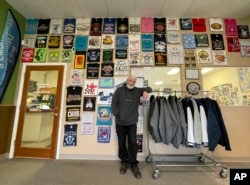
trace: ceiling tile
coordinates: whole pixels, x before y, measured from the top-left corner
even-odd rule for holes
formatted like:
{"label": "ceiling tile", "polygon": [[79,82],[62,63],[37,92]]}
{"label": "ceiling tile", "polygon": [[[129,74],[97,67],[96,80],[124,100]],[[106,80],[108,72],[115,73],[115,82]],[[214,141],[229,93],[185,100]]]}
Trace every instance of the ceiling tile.
{"label": "ceiling tile", "polygon": [[250,0],[207,0],[209,1],[201,0],[69,0],[7,0],[5,1],[12,6],[26,18],[66,18],[89,17],[141,17],[145,16],[150,17],[201,17],[205,18],[214,17],[227,18],[225,17],[238,18],[245,18],[250,16]]}

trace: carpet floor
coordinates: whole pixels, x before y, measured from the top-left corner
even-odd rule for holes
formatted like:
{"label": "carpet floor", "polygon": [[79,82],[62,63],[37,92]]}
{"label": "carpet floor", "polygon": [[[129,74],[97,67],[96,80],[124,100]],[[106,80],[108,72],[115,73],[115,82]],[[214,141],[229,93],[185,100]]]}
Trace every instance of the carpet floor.
{"label": "carpet floor", "polygon": [[15,158],[13,159],[0,159],[0,184],[3,185],[167,185],[229,185],[229,168],[250,168],[250,163],[222,163],[228,168],[227,173],[227,177],[223,178],[220,175],[221,168],[216,166],[177,166],[161,167],[159,175],[157,178],[153,178],[154,168],[153,163],[149,163],[142,161],[138,164],[142,174],[142,179],[135,179],[130,169],[128,169],[127,173],[123,175],[119,174],[120,161],[106,161],[98,160],[94,161],[90,160],[56,160],[34,159]]}

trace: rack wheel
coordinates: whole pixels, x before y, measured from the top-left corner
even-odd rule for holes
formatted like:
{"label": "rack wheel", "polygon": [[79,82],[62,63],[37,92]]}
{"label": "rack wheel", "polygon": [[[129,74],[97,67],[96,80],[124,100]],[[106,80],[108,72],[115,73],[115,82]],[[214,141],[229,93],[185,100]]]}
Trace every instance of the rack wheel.
{"label": "rack wheel", "polygon": [[147,163],[151,163],[152,159],[149,155],[147,158],[146,156],[146,161]]}
{"label": "rack wheel", "polygon": [[225,169],[221,169],[220,173],[219,173],[221,178],[226,178],[227,177],[227,173]]}
{"label": "rack wheel", "polygon": [[159,177],[159,173],[160,172],[156,171],[152,174],[153,179],[158,179]]}
{"label": "rack wheel", "polygon": [[199,162],[200,162],[204,163],[205,159],[204,157],[200,156],[199,158]]}

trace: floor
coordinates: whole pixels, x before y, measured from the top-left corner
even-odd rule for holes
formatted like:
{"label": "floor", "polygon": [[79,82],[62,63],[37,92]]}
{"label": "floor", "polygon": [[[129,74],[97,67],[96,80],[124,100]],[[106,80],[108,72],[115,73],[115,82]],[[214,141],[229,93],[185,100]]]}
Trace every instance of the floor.
{"label": "floor", "polygon": [[153,178],[155,164],[140,160],[139,167],[142,173],[142,179],[135,179],[130,169],[126,174],[122,175],[119,172],[120,162],[115,160],[108,161],[96,160],[98,161],[86,160],[55,160],[14,158],[16,159],[0,159],[0,184],[3,185],[130,185],[162,185],[166,184],[173,185],[229,185],[229,168],[250,168],[250,163],[243,162],[241,163],[222,163],[228,168],[227,177],[223,178],[220,175],[221,167],[213,166],[173,166],[165,167],[161,166],[159,175],[157,178]]}

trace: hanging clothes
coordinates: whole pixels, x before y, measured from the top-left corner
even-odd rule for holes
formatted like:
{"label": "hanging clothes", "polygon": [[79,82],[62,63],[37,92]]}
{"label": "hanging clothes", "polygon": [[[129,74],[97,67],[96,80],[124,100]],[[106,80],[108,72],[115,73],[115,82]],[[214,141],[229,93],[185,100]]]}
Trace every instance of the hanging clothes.
{"label": "hanging clothes", "polygon": [[175,148],[179,148],[179,147],[181,144],[183,140],[182,128],[181,126],[180,117],[176,102],[175,100],[176,96],[171,96],[170,94],[168,97],[168,101],[173,111],[173,118],[174,116],[176,123],[175,121],[176,125],[176,131],[173,138],[173,144]]}
{"label": "hanging clothes", "polygon": [[152,136],[152,137],[156,143],[158,143],[162,142],[162,140],[159,133],[159,108],[158,103],[156,97],[152,95],[150,98],[150,104],[148,116],[148,128],[149,132]]}
{"label": "hanging clothes", "polygon": [[216,101],[209,98],[191,98],[193,97],[178,98],[175,96],[168,96],[168,98],[161,96],[150,96],[150,103],[148,121],[148,127],[149,131],[156,143],[162,142],[167,145],[171,144],[178,149],[182,145],[186,147],[196,148],[200,148],[201,146],[208,147],[209,151],[214,151],[218,144],[225,147],[225,150],[231,150],[230,142],[220,108]]}
{"label": "hanging clothes", "polygon": [[200,100],[205,110],[206,115],[207,119],[208,140],[209,141],[208,144],[209,151],[214,151],[217,145],[220,144],[220,145],[225,147],[225,150],[231,151],[231,148],[229,139],[228,135],[222,115],[220,108],[217,102],[216,101],[209,98],[202,98]]}
{"label": "hanging clothes", "polygon": [[185,119],[185,115],[182,104],[180,100],[180,99],[175,96],[175,100],[178,113],[179,117],[180,125],[182,133],[182,139],[181,143],[183,146],[187,146],[187,123]]}
{"label": "hanging clothes", "polygon": [[189,99],[191,100],[193,107],[194,112],[193,113],[193,126],[194,140],[195,146],[193,147],[197,148],[200,148],[202,140],[201,123],[200,113],[196,102],[193,98]]}
{"label": "hanging clothes", "polygon": [[199,100],[200,99],[195,99],[196,102],[200,112],[201,129],[202,139],[202,144],[204,147],[208,147],[208,140],[207,125],[207,120],[205,110],[203,106]]}
{"label": "hanging clothes", "polygon": [[193,116],[193,105],[190,98],[184,98],[182,99],[181,100],[181,101],[183,108],[185,116],[185,119],[187,123],[187,147],[189,147],[193,148],[195,144],[193,129],[193,123],[194,125]]}
{"label": "hanging clothes", "polygon": [[179,146],[177,144],[175,136],[177,128],[178,123],[177,122],[177,118],[176,120],[175,114],[170,105],[170,104],[165,97],[161,100],[164,102],[164,109],[165,109],[163,113],[165,117],[165,122],[166,128],[165,135],[166,133],[167,142],[164,144],[170,144],[172,143],[175,148],[178,148]]}

